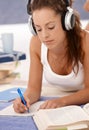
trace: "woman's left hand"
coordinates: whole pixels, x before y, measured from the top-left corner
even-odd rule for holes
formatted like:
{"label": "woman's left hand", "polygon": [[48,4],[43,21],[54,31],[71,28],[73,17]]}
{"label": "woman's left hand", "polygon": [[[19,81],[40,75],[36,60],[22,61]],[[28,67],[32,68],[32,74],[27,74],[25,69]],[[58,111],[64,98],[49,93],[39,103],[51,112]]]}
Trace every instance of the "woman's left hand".
{"label": "woman's left hand", "polygon": [[58,98],[54,99],[53,99],[45,101],[40,107],[39,109],[48,109],[61,107],[65,106],[65,104],[61,99],[60,97],[60,99]]}

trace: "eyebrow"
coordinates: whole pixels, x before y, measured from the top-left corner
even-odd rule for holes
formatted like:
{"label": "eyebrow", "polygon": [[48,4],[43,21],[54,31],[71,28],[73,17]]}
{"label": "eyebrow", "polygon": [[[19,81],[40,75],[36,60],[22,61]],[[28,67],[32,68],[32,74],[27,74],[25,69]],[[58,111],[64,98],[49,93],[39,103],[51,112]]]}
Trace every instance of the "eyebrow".
{"label": "eyebrow", "polygon": [[[55,21],[51,21],[45,24],[46,26],[52,23],[55,23]],[[35,24],[35,26],[41,27],[40,26]]]}

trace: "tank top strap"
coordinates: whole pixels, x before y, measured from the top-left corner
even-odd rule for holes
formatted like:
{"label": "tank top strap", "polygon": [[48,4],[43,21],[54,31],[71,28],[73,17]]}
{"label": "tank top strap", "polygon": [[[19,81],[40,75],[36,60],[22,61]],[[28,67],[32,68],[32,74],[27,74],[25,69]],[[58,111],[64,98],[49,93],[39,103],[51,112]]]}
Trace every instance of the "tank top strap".
{"label": "tank top strap", "polygon": [[44,65],[46,61],[47,57],[47,48],[42,42],[41,49],[41,63]]}

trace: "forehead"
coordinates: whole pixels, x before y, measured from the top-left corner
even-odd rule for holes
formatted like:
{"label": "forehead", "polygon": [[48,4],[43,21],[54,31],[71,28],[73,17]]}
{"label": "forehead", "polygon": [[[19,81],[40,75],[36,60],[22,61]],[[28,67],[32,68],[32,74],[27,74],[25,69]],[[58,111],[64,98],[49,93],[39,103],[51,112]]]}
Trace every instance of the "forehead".
{"label": "forehead", "polygon": [[34,23],[38,23],[44,21],[48,21],[53,20],[58,16],[55,12],[55,11],[49,8],[41,8],[43,9],[35,10],[32,15]]}

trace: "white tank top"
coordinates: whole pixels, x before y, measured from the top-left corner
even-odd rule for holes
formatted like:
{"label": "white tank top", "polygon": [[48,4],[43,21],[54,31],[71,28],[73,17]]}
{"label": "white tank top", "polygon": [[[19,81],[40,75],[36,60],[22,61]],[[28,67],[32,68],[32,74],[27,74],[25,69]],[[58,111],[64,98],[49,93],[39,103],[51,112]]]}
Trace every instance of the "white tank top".
{"label": "white tank top", "polygon": [[[60,90],[67,91],[76,91],[84,88],[84,84],[83,86],[84,80],[84,76],[83,67],[81,63],[79,61],[79,70],[77,74],[76,75],[72,69],[72,72],[70,74],[66,75],[61,75],[57,74],[54,72],[52,70],[48,62],[47,58],[47,54],[48,50],[46,46],[43,44],[42,43],[41,50],[41,62],[43,65],[44,78],[51,84],[57,86],[58,86],[62,89]],[[76,65],[74,68],[75,72],[77,69]]]}

